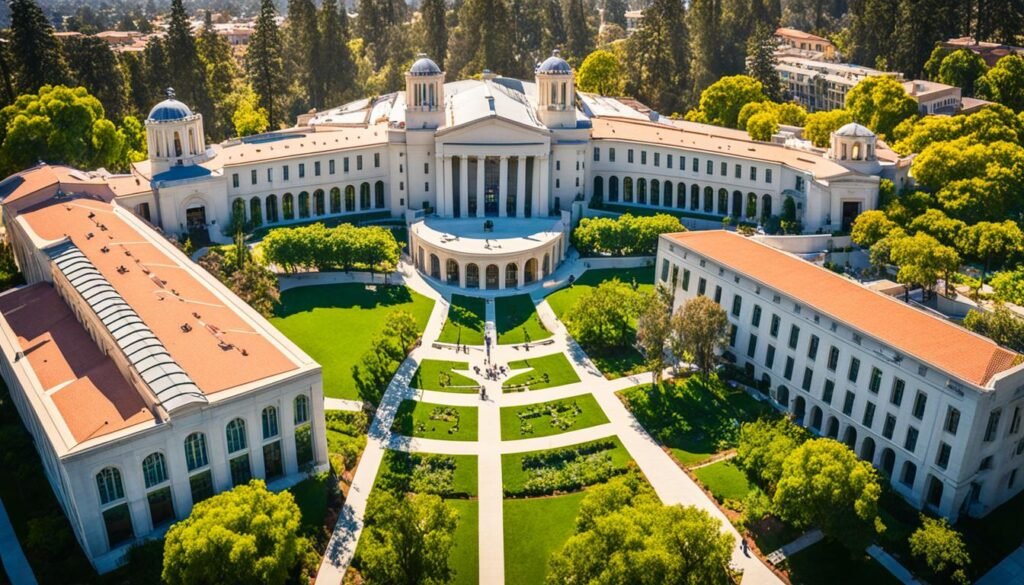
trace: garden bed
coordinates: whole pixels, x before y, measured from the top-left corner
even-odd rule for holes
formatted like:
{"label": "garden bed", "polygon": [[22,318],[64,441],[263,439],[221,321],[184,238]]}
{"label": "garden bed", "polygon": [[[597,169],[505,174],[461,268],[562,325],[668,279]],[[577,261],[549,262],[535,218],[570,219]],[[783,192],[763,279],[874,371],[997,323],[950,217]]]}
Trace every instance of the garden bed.
{"label": "garden bed", "polygon": [[602,483],[610,478],[627,471],[633,459],[616,436],[561,448],[502,455],[502,475],[504,491],[507,497],[530,497],[578,491],[595,484]]}
{"label": "garden bed", "polygon": [[502,407],[500,412],[501,422],[501,437],[503,441],[553,435],[607,423],[607,418],[600,406],[590,393],[573,397],[541,403],[521,406]]}
{"label": "garden bed", "polygon": [[461,362],[423,359],[420,363],[410,382],[410,386],[417,389],[459,393],[476,393],[479,389],[478,382],[456,371],[469,371],[469,363]]}
{"label": "garden bed", "polygon": [[379,488],[402,493],[425,493],[439,495],[447,499],[476,497],[478,488],[477,457],[470,455],[459,455],[411,453],[390,450],[385,453],[375,486]]}
{"label": "garden bed", "polygon": [[545,328],[536,311],[534,303],[529,295],[522,294],[505,297],[499,297],[495,299],[496,323],[495,323],[499,344],[506,345],[513,344],[530,343],[550,338],[552,334]]}
{"label": "garden bed", "polygon": [[392,427],[392,431],[408,437],[419,437],[433,439],[473,441],[477,440],[477,409],[473,407],[440,405],[405,399],[400,405]]}
{"label": "garden bed", "polygon": [[514,375],[503,384],[503,391],[536,390],[575,383],[581,381],[575,370],[564,354],[560,352],[555,354],[528,358],[511,362],[507,365],[510,370],[529,368],[529,371],[524,372]]}
{"label": "garden bed", "polygon": [[485,299],[477,297],[470,297],[456,294],[452,296],[447,317],[438,340],[438,342],[465,345],[484,345],[484,331],[486,315]]}

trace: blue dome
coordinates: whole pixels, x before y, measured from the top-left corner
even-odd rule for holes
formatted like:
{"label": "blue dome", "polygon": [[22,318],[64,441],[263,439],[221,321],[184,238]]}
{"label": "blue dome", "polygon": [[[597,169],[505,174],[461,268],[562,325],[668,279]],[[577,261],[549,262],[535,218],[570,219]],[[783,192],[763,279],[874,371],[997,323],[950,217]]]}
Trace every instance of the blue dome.
{"label": "blue dome", "polygon": [[537,68],[537,73],[554,74],[571,74],[572,70],[569,64],[565,60],[560,57],[560,51],[556,48],[552,53],[552,55],[540,64]]}
{"label": "blue dome", "polygon": [[415,76],[423,76],[440,75],[442,72],[437,64],[423,53],[419,53],[418,58],[412,66],[409,73]]}
{"label": "blue dome", "polygon": [[190,117],[194,114],[187,105],[175,99],[173,88],[168,88],[167,93],[167,99],[155,105],[149,113],[148,120],[161,122],[166,121],[172,121],[185,119]]}

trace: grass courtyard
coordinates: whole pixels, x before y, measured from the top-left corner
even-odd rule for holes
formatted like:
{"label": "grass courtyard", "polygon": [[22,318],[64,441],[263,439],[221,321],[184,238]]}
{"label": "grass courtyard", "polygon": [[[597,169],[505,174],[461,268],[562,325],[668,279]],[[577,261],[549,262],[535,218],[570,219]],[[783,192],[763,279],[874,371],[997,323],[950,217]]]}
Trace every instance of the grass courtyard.
{"label": "grass courtyard", "polygon": [[693,470],[693,473],[697,478],[714,496],[720,504],[728,500],[741,501],[753,487],[745,473],[730,460],[724,460]]}
{"label": "grass courtyard", "polygon": [[503,385],[504,391],[515,391],[521,389],[536,390],[580,382],[580,379],[571,364],[563,353],[559,353],[513,361],[508,364],[509,369],[514,370],[529,368],[529,370],[515,375],[508,379]]}
{"label": "grass courtyard", "polygon": [[449,555],[449,563],[455,574],[451,585],[474,585],[479,583],[479,506],[477,500],[453,499],[446,499],[447,503],[455,509],[459,517],[458,524],[452,537],[453,545]]}
{"label": "grass courtyard", "polygon": [[529,295],[522,294],[505,297],[498,297],[495,301],[496,321],[495,325],[499,344],[506,345],[513,344],[530,343],[549,338],[552,334],[544,326],[536,312],[534,303]]}
{"label": "grass courtyard", "polygon": [[479,382],[457,372],[469,370],[469,363],[463,362],[424,359],[419,365],[410,382],[410,386],[417,389],[460,393],[477,393]]}
{"label": "grass courtyard", "polygon": [[485,299],[455,294],[452,297],[447,316],[438,340],[438,342],[467,345],[484,345],[484,329],[486,316]]}
{"label": "grass courtyard", "polygon": [[665,381],[655,390],[649,383],[618,392],[627,406],[645,429],[656,439],[668,448],[679,463],[687,468],[707,460],[716,453],[735,446],[739,424],[773,413],[771,407],[756,400],[743,390],[731,388],[713,376],[707,384],[697,376],[691,376],[680,381]]}
{"label": "grass courtyard", "polygon": [[[414,315],[422,333],[433,307],[433,301],[402,286],[376,286],[371,288],[363,284],[339,284],[294,288],[281,293],[281,303],[271,323],[323,367],[324,393],[327,397],[360,399],[351,370],[369,348],[372,338],[380,332],[389,313],[403,309]],[[339,345],[338,332],[345,332],[344,346]]]}
{"label": "grass courtyard", "polygon": [[554,435],[607,423],[608,419],[591,393],[583,395],[531,405],[502,407],[500,412],[501,426],[501,437],[503,441]]}
{"label": "grass courtyard", "polygon": [[523,496],[532,497],[577,491],[598,484],[627,471],[632,461],[628,452],[616,436],[605,438],[560,448],[502,455],[502,472],[503,488],[506,496],[517,497]]}
{"label": "grass courtyard", "polygon": [[439,405],[412,400],[405,400],[400,404],[391,430],[407,437],[418,437],[432,439],[475,441],[477,437],[478,415],[477,409],[473,407]]}
{"label": "grass courtyard", "polygon": [[544,583],[548,567],[547,560],[575,533],[575,520],[585,493],[579,492],[571,494],[552,497],[521,499],[506,499],[503,505],[505,557],[505,584],[510,585],[533,585]]}
{"label": "grass courtyard", "polygon": [[420,453],[410,453],[390,450],[385,452],[375,487],[398,492],[432,493],[448,498],[475,498],[478,490],[478,471],[477,458],[472,455],[447,455]]}

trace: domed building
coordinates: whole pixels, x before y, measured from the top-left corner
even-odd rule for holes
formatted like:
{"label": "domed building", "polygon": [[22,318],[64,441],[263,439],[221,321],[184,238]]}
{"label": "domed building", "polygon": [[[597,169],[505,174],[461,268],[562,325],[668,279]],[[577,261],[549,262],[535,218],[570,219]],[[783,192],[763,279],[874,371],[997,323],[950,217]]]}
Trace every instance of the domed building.
{"label": "domed building", "polygon": [[129,175],[100,174],[119,203],[170,234],[191,233],[194,242],[229,240],[233,217],[244,218],[249,226],[287,225],[329,218],[359,220],[402,218],[410,225],[409,251],[417,267],[429,278],[469,288],[517,288],[548,276],[566,255],[570,227],[594,200],[613,210],[643,209],[685,212],[692,227],[720,225],[723,216],[756,225],[781,212],[786,199],[794,199],[801,224],[808,233],[846,230],[859,212],[876,207],[879,179],[888,177],[899,186],[906,180],[910,162],[897,156],[864,127],[852,123],[836,132],[827,151],[794,137],[759,143],[741,131],[665,118],[635,100],[576,91],[574,69],[555,51],[536,66],[533,80],[514,79],[484,71],[479,78],[445,82],[445,72],[428,56],[420,54],[405,75],[406,89],[302,115],[291,128],[211,145],[205,143],[202,116],[174,97],[172,89],[145,120],[150,158],[134,165]]}

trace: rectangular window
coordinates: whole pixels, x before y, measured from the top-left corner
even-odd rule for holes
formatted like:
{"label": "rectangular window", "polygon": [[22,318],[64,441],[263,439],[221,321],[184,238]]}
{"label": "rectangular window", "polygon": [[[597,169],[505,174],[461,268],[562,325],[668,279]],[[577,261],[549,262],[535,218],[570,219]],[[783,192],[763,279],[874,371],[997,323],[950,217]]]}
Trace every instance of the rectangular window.
{"label": "rectangular window", "polygon": [[721,286],[717,285],[716,284],[715,291],[714,300],[715,302],[720,304],[721,302],[722,290]]}
{"label": "rectangular window", "polygon": [[736,325],[732,324],[730,325],[729,340],[729,345],[734,348],[736,343],[737,329],[738,330]]}
{"label": "rectangular window", "polygon": [[779,331],[781,319],[777,314],[773,314],[771,319],[770,330],[770,335],[773,337],[777,337]]}
{"label": "rectangular window", "polygon": [[682,288],[684,291],[688,291],[690,278],[690,272],[688,269],[684,269],[683,271]]}
{"label": "rectangular window", "polygon": [[807,356],[812,361],[816,359],[819,343],[819,339],[816,335],[812,335],[810,339]]}
{"label": "rectangular window", "polygon": [[924,416],[927,400],[927,395],[920,391],[918,391],[915,397],[914,406],[912,412],[912,414],[916,419],[921,420]]}
{"label": "rectangular window", "polygon": [[699,172],[699,159],[695,156],[692,160],[692,167],[691,165],[692,172],[696,173]]}
{"label": "rectangular window", "polygon": [[751,165],[749,174],[749,178],[752,182],[757,180],[757,168]]}
{"label": "rectangular window", "polygon": [[314,176],[321,176],[321,161],[314,161]]}
{"label": "rectangular window", "polygon": [[274,441],[263,446],[263,450],[265,473],[265,479],[270,480],[279,477],[283,475],[283,461],[280,441]]}
{"label": "rectangular window", "polygon": [[799,327],[795,325],[791,325],[791,328],[789,338],[789,347],[792,349],[796,349],[798,344],[800,331]]}
{"label": "rectangular window", "polygon": [[759,327],[761,316],[761,307],[755,304],[753,311],[752,318],[752,326]]}
{"label": "rectangular window", "polygon": [[251,183],[252,185],[256,185],[258,181],[258,174],[256,169],[252,169],[251,172]]}
{"label": "rectangular window", "polygon": [[908,427],[906,436],[904,444],[904,448],[912,453],[916,448],[919,433],[917,429],[913,427]]}
{"label": "rectangular window", "polygon": [[104,522],[108,538],[109,546],[112,549],[134,537],[133,529],[128,504],[124,503],[105,510],[103,512]]}
{"label": "rectangular window", "polygon": [[193,506],[198,503],[214,495],[214,489],[212,479],[212,475],[210,469],[202,472],[191,475],[189,479],[192,498]]}
{"label": "rectangular window", "polygon": [[634,150],[632,149],[627,149],[627,162],[629,163],[633,163],[634,161]]}
{"label": "rectangular window", "polygon": [[698,295],[704,295],[706,290],[706,280],[702,277],[699,278],[698,287]]}
{"label": "rectangular window", "polygon": [[870,429],[873,423],[873,419],[875,412],[875,405],[870,402],[866,402],[865,408],[862,420],[862,425]]}
{"label": "rectangular window", "polygon": [[666,157],[666,164],[667,168],[672,169],[673,167],[673,155],[671,154],[667,154]]}
{"label": "rectangular window", "polygon": [[813,370],[810,368],[805,368],[805,370],[801,387],[805,391],[810,392],[812,384],[813,376]]}
{"label": "rectangular window", "polygon": [[272,168],[267,168],[266,171],[266,179],[269,184],[273,181],[272,172]]}
{"label": "rectangular window", "polygon": [[738,179],[742,178],[742,166],[739,164],[735,164],[734,167],[734,175],[736,179]]}
{"label": "rectangular window", "polygon": [[767,347],[765,359],[765,364],[768,369],[772,368],[774,363],[775,351],[775,347],[770,344]]}
{"label": "rectangular window", "polygon": [[847,391],[844,399],[844,403],[842,409],[843,414],[849,416],[852,414],[855,400],[855,395],[852,391]]}
{"label": "rectangular window", "polygon": [[600,162],[600,148],[598,147],[594,147],[593,150],[593,161],[596,162]]}
{"label": "rectangular window", "polygon": [[890,414],[886,414],[885,420],[883,425],[882,434],[884,438],[891,440],[893,436],[896,423],[896,419],[894,415]]}
{"label": "rectangular window", "polygon": [[[424,165],[424,172],[425,174],[429,174],[429,163],[425,162]],[[346,170],[347,172],[347,167]]]}
{"label": "rectangular window", "polygon": [[1021,410],[1019,406],[1014,408],[1014,413],[1011,419],[1011,423],[1009,431],[1009,434],[1015,434],[1019,431],[1021,420]]}
{"label": "rectangular window", "polygon": [[239,177],[238,173],[233,173],[232,178],[232,182],[233,188],[238,188],[239,186]]}
{"label": "rectangular window", "polygon": [[647,162],[647,151],[641,151],[641,164],[646,166]]}
{"label": "rectangular window", "polygon": [[827,379],[824,384],[822,397],[822,401],[827,404],[831,404],[834,392],[834,381]]}
{"label": "rectangular window", "polygon": [[724,177],[725,176],[727,176],[727,170],[728,164],[724,161],[720,163],[720,175]]}
{"label": "rectangular window", "polygon": [[303,163],[299,163],[298,166],[298,172],[299,178],[304,178],[305,176],[305,164]]}
{"label": "rectangular window", "polygon": [[987,424],[983,440],[986,442],[990,442],[994,440],[996,435],[1001,415],[1001,410],[995,410],[990,413]]}
{"label": "rectangular window", "polygon": [[655,152],[653,156],[653,162],[656,167],[660,166],[660,153]]}
{"label": "rectangular window", "polygon": [[742,297],[736,293],[733,298],[732,307],[731,311],[733,316],[739,317],[741,311]]}
{"label": "rectangular window", "polygon": [[357,155],[356,158],[356,170],[359,171],[363,169],[363,156],[361,155]]}
{"label": "rectangular window", "polygon": [[891,393],[890,402],[897,407],[901,405],[906,382],[899,378],[895,378],[893,384]]}
{"label": "rectangular window", "polygon": [[336,160],[331,158],[328,162],[329,172],[330,175],[334,175],[336,172]]}
{"label": "rectangular window", "polygon": [[791,356],[787,356],[784,371],[784,378],[787,380],[792,380],[792,376],[794,367],[794,360]]}
{"label": "rectangular window", "polygon": [[949,433],[955,436],[958,430],[960,419],[960,411],[952,406],[948,406],[944,424],[944,430]]}
{"label": "rectangular window", "polygon": [[706,163],[706,174],[710,175],[713,174],[713,161],[711,160],[707,160]]}
{"label": "rectangular window", "polygon": [[839,357],[839,350],[834,346],[830,346],[830,348],[827,363],[827,368],[831,371],[836,371],[837,366]]}
{"label": "rectangular window", "polygon": [[948,443],[942,442],[936,458],[936,465],[943,469],[947,469],[951,453],[951,447]]}
{"label": "rectangular window", "polygon": [[757,340],[757,336],[753,334],[750,334],[748,342],[747,353],[748,357],[754,358],[756,352]]}
{"label": "rectangular window", "polygon": [[170,487],[164,487],[147,493],[147,498],[150,510],[151,519],[153,527],[159,527],[166,523],[171,522],[174,518],[174,511]]}
{"label": "rectangular window", "polygon": [[869,391],[875,394],[879,393],[882,376],[882,371],[875,367],[872,367],[871,375],[869,381]]}
{"label": "rectangular window", "polygon": [[[349,173],[350,167],[349,157],[343,157],[343,173]],[[425,173],[428,172],[427,166],[428,167],[427,163],[424,163],[424,169]]]}
{"label": "rectangular window", "polygon": [[284,181],[288,181],[289,179],[289,166],[287,165],[283,165],[282,168],[282,177]]}
{"label": "rectangular window", "polygon": [[252,479],[248,453],[246,453],[230,460],[229,464],[232,482],[232,486],[237,486],[248,482]]}
{"label": "rectangular window", "polygon": [[609,148],[609,161],[614,163],[616,159],[615,154],[615,148]]}
{"label": "rectangular window", "polygon": [[765,172],[765,179],[766,183],[772,183],[772,169],[766,169]]}
{"label": "rectangular window", "polygon": [[373,154],[374,160],[374,168],[379,168],[380,166],[380,153],[375,153]]}
{"label": "rectangular window", "polygon": [[848,380],[851,382],[856,383],[859,374],[860,360],[854,357],[851,360],[848,372]]}
{"label": "rectangular window", "polygon": [[561,169],[560,160],[556,160],[556,166],[555,170],[558,171],[562,170]]}
{"label": "rectangular window", "polygon": [[664,283],[668,280],[669,272],[669,263],[667,259],[663,259],[661,274],[661,279]]}

